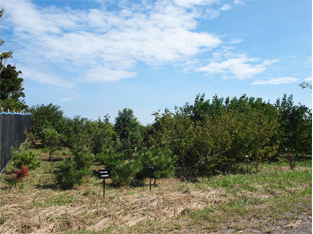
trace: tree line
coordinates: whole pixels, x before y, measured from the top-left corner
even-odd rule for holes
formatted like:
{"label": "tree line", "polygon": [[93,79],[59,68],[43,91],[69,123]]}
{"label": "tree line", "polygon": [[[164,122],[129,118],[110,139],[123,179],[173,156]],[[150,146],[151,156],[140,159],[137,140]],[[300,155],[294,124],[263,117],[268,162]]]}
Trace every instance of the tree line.
{"label": "tree line", "polygon": [[[215,95],[212,100],[206,99],[204,94],[198,94],[195,99],[193,104],[186,103],[183,107],[175,107],[174,113],[167,109],[153,113],[155,119],[153,123],[145,126],[141,125],[131,109],[126,108],[119,112],[113,124],[107,115],[95,121],[77,116],[73,118],[65,117],[60,107],[52,104],[34,106],[28,109],[32,114],[32,135],[33,142],[41,142],[48,150],[52,158],[54,150],[64,147],[69,149],[72,155],[71,159],[63,160],[58,167],[57,176],[60,184],[67,182],[71,178],[81,178],[90,173],[90,166],[95,162],[114,171],[112,181],[118,184],[129,184],[135,181],[139,181],[151,175],[147,166],[151,164],[155,166],[155,178],[167,177],[174,175],[180,178],[189,178],[194,179],[200,176],[208,176],[221,173],[245,173],[245,163],[249,163],[255,172],[259,172],[261,163],[271,160],[276,160],[285,155],[290,162],[290,166],[294,166],[294,157],[304,154],[311,153],[312,141],[312,117],[311,110],[306,106],[294,104],[292,95],[285,95],[273,104],[264,101],[260,98],[248,97],[244,94],[239,98],[219,98]],[[73,181],[63,187],[70,187],[79,182]]]}
{"label": "tree line", "polygon": [[[178,107],[172,112],[167,109],[153,113],[155,118],[154,123],[146,126],[141,125],[131,109],[126,108],[119,112],[113,124],[107,115],[95,121],[78,116],[71,118],[66,117],[59,106],[51,104],[34,106],[30,108],[25,104],[25,97],[23,85],[24,80],[18,76],[23,73],[16,70],[16,67],[6,63],[13,55],[12,51],[0,53],[0,107],[16,111],[26,110],[32,113],[32,134],[30,138],[34,146],[39,142],[48,150],[51,160],[58,149],[69,148],[71,157],[60,162],[56,171],[56,179],[63,188],[68,188],[80,183],[82,178],[91,173],[90,167],[96,162],[115,171],[112,181],[118,184],[129,184],[149,176],[148,165],[154,164],[155,168],[154,175],[156,179],[173,175],[183,178],[196,178],[200,175],[205,176],[221,173],[241,173],[245,172],[244,162],[254,166],[254,171],[259,172],[261,163],[270,160],[280,160],[283,155],[288,158],[290,167],[294,168],[294,157],[312,152],[312,114],[309,108],[300,104],[295,106],[292,95],[285,95],[273,104],[264,101],[260,98],[248,97],[244,95],[239,98],[235,97],[219,98],[215,95],[212,99],[205,99],[205,95],[197,94],[193,104],[186,103],[183,107]],[[28,165],[30,169],[39,165],[32,153],[24,154],[19,153],[14,156],[20,170],[23,165]],[[313,88],[307,83],[301,83],[302,88]],[[1,8],[0,13],[0,19],[4,16]],[[0,47],[5,42],[0,39]]]}

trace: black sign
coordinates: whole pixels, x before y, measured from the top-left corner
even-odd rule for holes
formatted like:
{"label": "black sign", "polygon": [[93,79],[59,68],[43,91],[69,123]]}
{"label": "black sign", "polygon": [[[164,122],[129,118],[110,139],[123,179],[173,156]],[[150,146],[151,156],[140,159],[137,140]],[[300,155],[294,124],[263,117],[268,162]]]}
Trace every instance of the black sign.
{"label": "black sign", "polygon": [[102,177],[102,179],[111,178],[110,172],[112,171],[110,169],[107,169],[103,170],[99,170],[98,172],[100,180]]}
{"label": "black sign", "polygon": [[149,164],[148,169],[153,170],[154,170],[154,165],[150,165]]}

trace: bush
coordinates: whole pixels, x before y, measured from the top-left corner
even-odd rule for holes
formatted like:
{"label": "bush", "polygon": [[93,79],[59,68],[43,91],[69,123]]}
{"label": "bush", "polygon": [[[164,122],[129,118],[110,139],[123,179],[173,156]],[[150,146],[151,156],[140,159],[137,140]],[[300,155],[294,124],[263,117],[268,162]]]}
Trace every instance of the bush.
{"label": "bush", "polygon": [[139,162],[135,160],[126,161],[124,160],[118,160],[116,166],[114,169],[111,180],[112,180],[112,182],[118,185],[128,185],[134,182],[137,173],[141,170],[141,166]]}
{"label": "bush", "polygon": [[127,185],[131,184],[134,180],[136,176],[137,173],[141,170],[141,166],[139,162],[133,159],[129,160],[124,160],[124,154],[113,151],[108,150],[107,148],[103,147],[103,149],[101,153],[97,155],[98,158],[101,163],[105,165],[105,167],[113,170],[111,181],[116,184],[119,185]]}
{"label": "bush", "polygon": [[170,150],[166,147],[158,148],[154,147],[148,148],[150,149],[140,151],[134,155],[138,162],[139,160],[141,165],[141,169],[137,174],[137,178],[140,179],[146,178],[151,176],[151,171],[148,169],[149,165],[154,165],[153,176],[155,179],[164,178],[168,178],[174,173],[175,169],[174,165],[176,161],[176,158]]}
{"label": "bush", "polygon": [[49,127],[44,129],[43,130],[41,134],[42,138],[42,141],[45,147],[51,148],[55,149],[60,143],[61,136],[58,133],[53,127]]}
{"label": "bush", "polygon": [[119,153],[115,151],[111,151],[104,147],[101,153],[97,155],[99,161],[109,169],[113,169],[111,181],[114,183],[120,185],[127,185],[132,183],[137,179],[141,180],[151,176],[151,172],[148,168],[149,165],[154,165],[153,177],[156,179],[163,178],[167,178],[171,176],[175,169],[174,165],[177,159],[169,149],[165,147],[161,148],[152,147],[148,149],[145,149],[134,154],[134,157],[129,160],[124,160],[125,156],[123,153]]}
{"label": "bush", "polygon": [[92,174],[92,170],[89,168],[92,166],[94,159],[94,155],[90,153],[86,152],[81,152],[79,153],[74,155],[70,160],[66,159],[60,162],[57,166],[58,170],[54,171],[54,172],[56,176],[57,183],[61,186],[62,189],[69,189],[73,187],[75,185],[80,185],[82,182],[84,177]]}
{"label": "bush", "polygon": [[40,167],[40,162],[36,157],[34,153],[30,151],[28,152],[24,152],[18,151],[20,152],[13,153],[13,159],[14,165],[17,169],[21,169],[23,165],[24,166],[27,166],[29,170],[33,170],[39,167]]}

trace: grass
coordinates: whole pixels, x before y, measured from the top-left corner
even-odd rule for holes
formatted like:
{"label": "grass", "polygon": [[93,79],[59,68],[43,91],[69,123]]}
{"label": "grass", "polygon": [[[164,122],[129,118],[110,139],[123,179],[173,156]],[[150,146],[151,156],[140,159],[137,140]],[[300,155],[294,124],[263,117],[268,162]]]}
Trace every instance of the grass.
{"label": "grass", "polygon": [[[11,164],[0,177],[0,233],[98,233],[167,233],[234,232],[240,232],[251,233],[255,232],[270,233],[298,220],[306,222],[312,214],[312,171],[311,156],[297,161],[295,170],[290,170],[287,163],[265,163],[260,173],[255,173],[220,175],[202,179],[195,183],[187,183],[174,178],[157,180],[157,185],[152,186],[152,192],[149,191],[149,180],[144,181],[144,185],[116,187],[111,184],[110,179],[106,180],[106,199],[102,198],[102,180],[98,179],[96,174],[85,179],[84,184],[71,190],[62,190],[57,186],[52,173],[58,160],[47,161],[49,156],[46,152],[39,150],[33,151],[41,161],[41,167],[30,172],[31,176],[12,185],[7,181],[12,181],[14,168]],[[59,156],[65,158],[69,157],[66,150],[58,152]],[[97,171],[101,166],[95,165],[93,169]]]}

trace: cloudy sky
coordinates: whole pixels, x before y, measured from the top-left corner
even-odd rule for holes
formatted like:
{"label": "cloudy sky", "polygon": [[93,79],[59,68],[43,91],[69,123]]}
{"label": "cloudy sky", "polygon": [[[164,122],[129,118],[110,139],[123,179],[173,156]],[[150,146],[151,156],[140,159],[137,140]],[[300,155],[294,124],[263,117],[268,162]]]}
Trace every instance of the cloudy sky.
{"label": "cloudy sky", "polygon": [[14,52],[14,58],[8,61],[24,73],[20,76],[26,80],[24,85],[27,105],[47,104],[52,103],[61,107],[67,117],[78,115],[92,119],[102,118],[106,114],[110,115],[113,123],[119,109],[130,108],[142,124],[152,123],[154,119],[151,113],[168,108],[173,111],[175,106],[182,106],[187,102],[193,103],[195,96],[199,93],[205,93],[205,98],[210,99],[216,94],[220,97],[248,96],[259,97],[272,103],[285,94],[293,94],[295,103],[301,103],[312,108],[312,90],[298,88],[299,82],[312,82],[312,0],[141,0],[56,0],[52,1],[40,0],[1,0],[0,5],[5,11],[4,16],[0,23],[0,38],[6,41],[1,48],[1,52],[10,50]]}

